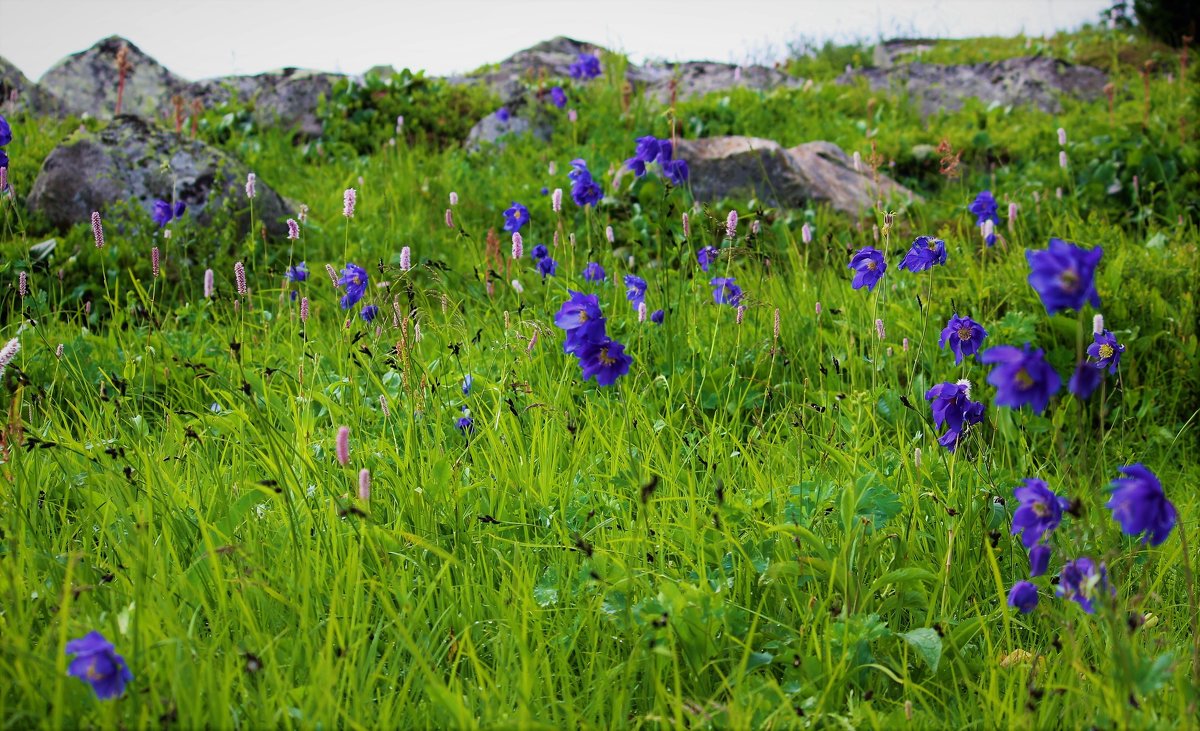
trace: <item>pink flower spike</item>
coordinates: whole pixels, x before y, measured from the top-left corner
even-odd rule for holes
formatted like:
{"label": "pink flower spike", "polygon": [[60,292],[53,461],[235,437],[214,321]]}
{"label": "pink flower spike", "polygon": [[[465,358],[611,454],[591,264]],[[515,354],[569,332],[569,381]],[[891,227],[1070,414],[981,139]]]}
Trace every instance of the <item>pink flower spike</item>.
{"label": "pink flower spike", "polygon": [[339,463],[343,466],[347,465],[349,461],[349,427],[345,426],[341,426],[337,432],[336,443],[336,457]]}

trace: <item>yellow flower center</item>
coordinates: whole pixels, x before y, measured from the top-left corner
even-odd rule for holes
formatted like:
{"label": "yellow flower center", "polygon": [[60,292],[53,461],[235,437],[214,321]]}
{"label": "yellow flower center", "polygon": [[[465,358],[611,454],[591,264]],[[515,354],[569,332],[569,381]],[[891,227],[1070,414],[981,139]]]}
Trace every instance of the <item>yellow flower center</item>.
{"label": "yellow flower center", "polygon": [[89,680],[96,681],[103,679],[104,676],[100,673],[96,671],[95,666],[94,660],[93,663],[89,665],[86,673]]}
{"label": "yellow flower center", "polygon": [[972,331],[970,327],[963,326],[958,329],[957,332],[958,337],[963,341],[967,341],[971,339]]}
{"label": "yellow flower center", "polygon": [[1037,517],[1042,518],[1047,516],[1050,512],[1048,506],[1043,502],[1040,501],[1032,503],[1031,508]]}
{"label": "yellow flower center", "polygon": [[1034,385],[1034,381],[1027,370],[1028,369],[1022,368],[1016,374],[1015,378],[1020,389],[1024,390],[1029,388]]}
{"label": "yellow flower center", "polygon": [[580,321],[581,323],[589,321],[588,320],[588,316],[586,311],[580,311],[579,316]]}
{"label": "yellow flower center", "polygon": [[611,366],[617,361],[609,356],[607,347],[601,349],[598,357],[602,365],[606,366]]}
{"label": "yellow flower center", "polygon": [[1063,288],[1068,291],[1073,291],[1079,288],[1080,282],[1080,276],[1073,270],[1067,270],[1060,275],[1060,282]]}
{"label": "yellow flower center", "polygon": [[874,260],[869,260],[867,263],[867,268],[872,271],[876,270],[877,268],[877,264]]}
{"label": "yellow flower center", "polygon": [[1099,348],[1099,352],[1101,359],[1106,359],[1111,358],[1114,354],[1114,349],[1111,345],[1107,344],[1102,344]]}

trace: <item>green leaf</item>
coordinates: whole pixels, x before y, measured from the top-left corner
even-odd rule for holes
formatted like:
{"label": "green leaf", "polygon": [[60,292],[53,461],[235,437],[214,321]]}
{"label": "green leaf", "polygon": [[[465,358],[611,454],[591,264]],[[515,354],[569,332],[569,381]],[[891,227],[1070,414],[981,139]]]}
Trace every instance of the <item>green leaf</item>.
{"label": "green leaf", "polygon": [[917,567],[907,567],[888,572],[876,579],[870,591],[875,592],[891,584],[900,586],[911,583],[936,580],[936,575],[928,570]]}
{"label": "green leaf", "polygon": [[914,648],[928,666],[932,672],[936,672],[942,653],[942,639],[933,628],[919,628],[899,635]]}

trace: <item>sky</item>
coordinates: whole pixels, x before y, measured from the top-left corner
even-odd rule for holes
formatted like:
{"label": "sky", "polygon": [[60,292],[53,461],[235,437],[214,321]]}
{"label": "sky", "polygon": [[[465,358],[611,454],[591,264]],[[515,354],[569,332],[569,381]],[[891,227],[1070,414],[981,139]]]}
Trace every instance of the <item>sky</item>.
{"label": "sky", "polygon": [[0,54],[35,81],[60,59],[110,35],[122,35],[179,76],[189,79],[253,73],[289,66],[358,74],[378,64],[421,69],[435,76],[467,71],[559,34],[629,53],[633,60],[709,60],[738,63],[771,61],[785,55],[789,45],[799,40],[874,40],[899,36],[966,37],[982,35],[1041,35],[1095,21],[1112,0],[633,0],[325,0],[0,0]]}

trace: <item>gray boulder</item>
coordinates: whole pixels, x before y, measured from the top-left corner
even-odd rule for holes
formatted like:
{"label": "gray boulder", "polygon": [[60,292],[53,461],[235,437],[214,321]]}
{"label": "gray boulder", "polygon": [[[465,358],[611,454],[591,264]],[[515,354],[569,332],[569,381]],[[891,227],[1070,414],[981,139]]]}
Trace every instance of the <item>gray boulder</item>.
{"label": "gray boulder", "polygon": [[640,66],[629,66],[627,77],[631,83],[641,86],[645,94],[664,104],[671,102],[673,80],[675,85],[675,99],[682,100],[714,92],[721,92],[740,87],[763,91],[784,87],[800,86],[804,81],[788,75],[774,68],[758,65],[744,66],[703,61],[694,61],[677,64],[651,63]]}
{"label": "gray boulder", "polygon": [[66,57],[45,73],[39,83],[43,89],[59,99],[66,113],[110,120],[115,112],[119,78],[117,57],[122,46],[126,46],[128,67],[123,94],[121,112],[151,118],[169,113],[172,97],[185,89],[187,82],[169,71],[133,44],[117,36],[111,36],[100,41],[87,50]]}
{"label": "gray boulder", "polygon": [[996,62],[965,65],[943,65],[912,63],[888,69],[864,69],[847,72],[836,79],[839,84],[852,84],[863,78],[872,89],[904,92],[919,105],[922,116],[929,116],[941,110],[952,112],[961,109],[964,98],[976,98],[988,104],[1015,105],[1030,104],[1049,113],[1061,111],[1060,94],[1090,100],[1100,96],[1107,81],[1106,73],[1091,67],[1074,65],[1056,59],[1041,57],[1022,57]]}
{"label": "gray boulder", "polygon": [[500,62],[467,75],[448,77],[447,82],[459,84],[483,84],[499,96],[503,104],[512,104],[524,98],[526,85],[555,78],[568,78],[569,68],[582,53],[602,54],[607,51],[602,47],[560,36],[518,52]]}
{"label": "gray boulder", "polygon": [[515,136],[521,136],[532,132],[535,138],[545,142],[549,141],[551,133],[550,126],[543,124],[534,124],[524,118],[513,115],[507,121],[503,121],[494,113],[486,116],[474,125],[468,134],[466,145],[468,150],[477,151],[487,145],[504,146],[504,137]]}
{"label": "gray boulder", "polygon": [[61,110],[61,103],[51,94],[47,92],[31,81],[15,66],[0,56],[0,113],[10,113],[20,111],[28,111],[39,114],[54,114]]}
{"label": "gray boulder", "polygon": [[197,81],[187,86],[183,93],[187,100],[197,99],[208,108],[233,101],[251,104],[254,123],[260,127],[281,126],[298,131],[303,137],[314,138],[322,134],[323,126],[317,114],[320,99],[330,94],[335,83],[342,79],[343,75],[291,68],[254,75],[234,76]]}
{"label": "gray boulder", "polygon": [[874,208],[878,201],[900,200],[907,201],[920,200],[919,196],[884,175],[873,176],[868,168],[856,172],[850,158],[837,146],[829,142],[813,141],[787,149],[769,139],[732,136],[678,141],[675,155],[689,162],[691,191],[699,201],[713,201],[728,197],[753,197],[773,206],[798,207],[807,203],[824,203],[841,212],[857,216]]}
{"label": "gray boulder", "polygon": [[878,44],[873,48],[872,59],[874,66],[885,69],[895,66],[901,57],[915,54],[918,58],[924,54],[934,49],[937,43],[936,39],[892,39]]}
{"label": "gray boulder", "polygon": [[[98,133],[82,129],[51,152],[44,162],[28,198],[29,209],[42,213],[50,223],[62,229],[88,220],[92,211],[106,212],[112,205],[123,202],[139,205],[150,214],[155,199],[180,200],[187,204],[187,216],[206,226],[211,220],[215,211],[227,206],[233,210],[243,232],[249,230],[249,205],[244,188],[248,168],[222,151],[195,140],[179,138],[132,115],[121,115]],[[286,217],[293,207],[261,180],[257,182],[254,215],[272,235],[286,236]]]}

